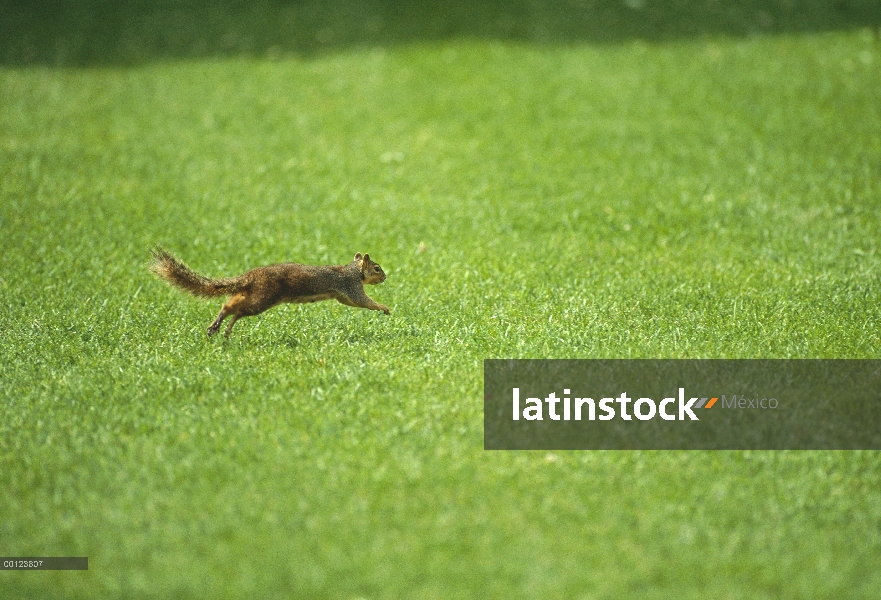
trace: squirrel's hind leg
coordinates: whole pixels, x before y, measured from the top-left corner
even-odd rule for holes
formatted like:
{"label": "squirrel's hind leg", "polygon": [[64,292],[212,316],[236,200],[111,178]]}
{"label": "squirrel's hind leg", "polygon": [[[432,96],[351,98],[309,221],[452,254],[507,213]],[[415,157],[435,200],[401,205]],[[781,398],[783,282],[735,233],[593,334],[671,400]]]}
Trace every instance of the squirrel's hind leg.
{"label": "squirrel's hind leg", "polygon": [[242,317],[251,315],[258,314],[265,309],[255,308],[251,300],[248,295],[244,293],[240,293],[229,299],[223,306],[217,318],[208,329],[209,336],[217,333],[223,321],[227,316],[232,315],[232,319],[228,324],[225,331],[225,337],[229,337],[233,327],[237,320]]}
{"label": "squirrel's hind leg", "polygon": [[[207,332],[209,336],[216,334],[220,327],[223,321],[228,314],[226,305],[224,305],[215,321],[208,327]],[[229,331],[227,331],[227,336],[229,335]]]}
{"label": "squirrel's hind leg", "polygon": [[[229,314],[225,306],[221,311],[217,318],[208,328],[208,335],[211,336],[217,333],[224,319]],[[227,339],[230,336],[233,326],[239,318],[239,315],[233,314],[231,319],[226,328],[224,335]]]}
{"label": "squirrel's hind leg", "polygon": [[231,320],[228,324],[225,331],[225,338],[229,338],[230,335],[234,325],[239,318],[239,314],[233,314]]}

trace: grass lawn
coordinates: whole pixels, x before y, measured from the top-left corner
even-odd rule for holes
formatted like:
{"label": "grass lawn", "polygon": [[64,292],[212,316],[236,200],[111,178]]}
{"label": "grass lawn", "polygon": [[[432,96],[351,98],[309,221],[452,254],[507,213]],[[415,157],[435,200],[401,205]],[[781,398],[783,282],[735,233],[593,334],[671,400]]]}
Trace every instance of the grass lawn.
{"label": "grass lawn", "polygon": [[[0,53],[0,331],[0,554],[7,556],[89,556],[88,572],[0,572],[2,598],[876,598],[881,596],[881,454],[873,452],[484,452],[481,362],[486,358],[649,357],[881,358],[881,46],[877,13],[866,27],[796,28],[753,35],[710,28],[707,35],[642,36],[632,20],[618,39],[530,39],[479,30],[475,35],[399,35],[388,44],[363,36],[334,47],[231,51],[203,56],[115,54],[65,65]],[[369,295],[391,308],[391,316],[330,303],[283,306],[238,323],[229,341],[204,335],[221,305],[175,292],[148,273],[149,248],[160,243],[206,276],[228,276],[271,262],[344,263],[366,250],[389,274]]]}

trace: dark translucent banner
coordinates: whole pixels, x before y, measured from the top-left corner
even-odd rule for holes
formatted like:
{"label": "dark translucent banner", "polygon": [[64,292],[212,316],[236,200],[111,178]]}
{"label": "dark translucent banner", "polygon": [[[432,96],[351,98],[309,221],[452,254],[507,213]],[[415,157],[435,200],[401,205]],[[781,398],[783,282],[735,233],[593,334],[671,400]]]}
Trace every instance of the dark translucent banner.
{"label": "dark translucent banner", "polygon": [[485,449],[780,449],[881,449],[881,360],[643,360],[611,359],[607,360],[486,360],[484,364],[484,427]]}
{"label": "dark translucent banner", "polygon": [[88,570],[88,557],[0,557],[0,570]]}

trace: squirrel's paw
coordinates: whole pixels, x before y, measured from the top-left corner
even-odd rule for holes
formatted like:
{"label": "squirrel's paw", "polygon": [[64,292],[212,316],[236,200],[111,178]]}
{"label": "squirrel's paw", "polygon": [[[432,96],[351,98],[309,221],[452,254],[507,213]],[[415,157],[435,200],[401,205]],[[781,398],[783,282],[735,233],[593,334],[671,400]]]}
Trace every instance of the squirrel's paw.
{"label": "squirrel's paw", "polygon": [[379,308],[381,310],[387,315],[391,314],[390,313],[390,309],[387,306],[383,305],[380,305]]}

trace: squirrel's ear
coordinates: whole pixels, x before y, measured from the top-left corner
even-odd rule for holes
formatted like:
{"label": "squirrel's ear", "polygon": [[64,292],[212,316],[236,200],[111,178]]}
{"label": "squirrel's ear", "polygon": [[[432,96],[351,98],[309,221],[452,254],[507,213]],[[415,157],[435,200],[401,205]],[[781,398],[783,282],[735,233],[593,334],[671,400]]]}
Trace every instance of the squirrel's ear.
{"label": "squirrel's ear", "polygon": [[363,258],[363,262],[365,263],[369,263],[370,261],[370,259],[369,254],[364,254]]}
{"label": "squirrel's ear", "polygon": [[362,257],[361,253],[359,252],[357,253],[356,253],[354,257],[354,261],[361,261]]}

